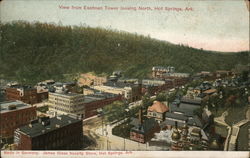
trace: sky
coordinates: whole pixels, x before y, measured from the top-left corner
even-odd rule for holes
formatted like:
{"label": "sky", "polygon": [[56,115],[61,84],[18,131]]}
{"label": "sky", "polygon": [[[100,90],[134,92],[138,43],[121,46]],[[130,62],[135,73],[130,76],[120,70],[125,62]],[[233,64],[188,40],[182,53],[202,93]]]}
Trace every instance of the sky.
{"label": "sky", "polygon": [[[3,0],[0,4],[0,14],[1,22],[9,22],[19,20],[23,20],[31,22],[35,21],[60,24],[65,25],[81,25],[93,27],[100,27],[108,29],[120,30],[152,37],[156,39],[163,40],[176,44],[182,44],[201,49],[228,52],[233,52],[249,50],[249,13],[244,0],[168,0],[84,0]],[[121,7],[135,7],[137,10],[122,10]],[[151,10],[138,10],[138,7],[146,8],[150,6]],[[118,10],[105,9],[105,6],[114,8],[118,7]],[[86,9],[86,7],[98,8],[102,7],[102,10],[92,9]],[[164,10],[158,10],[154,7],[162,8]]]}

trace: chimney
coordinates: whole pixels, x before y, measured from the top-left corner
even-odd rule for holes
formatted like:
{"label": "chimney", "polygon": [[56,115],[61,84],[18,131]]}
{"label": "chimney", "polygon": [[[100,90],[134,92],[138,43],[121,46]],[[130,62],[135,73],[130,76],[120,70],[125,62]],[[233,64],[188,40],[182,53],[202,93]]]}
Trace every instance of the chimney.
{"label": "chimney", "polygon": [[175,127],[177,130],[178,125],[177,121],[175,121]]}
{"label": "chimney", "polygon": [[142,106],[139,111],[139,121],[142,126],[143,121],[142,116],[143,118],[143,111]]}

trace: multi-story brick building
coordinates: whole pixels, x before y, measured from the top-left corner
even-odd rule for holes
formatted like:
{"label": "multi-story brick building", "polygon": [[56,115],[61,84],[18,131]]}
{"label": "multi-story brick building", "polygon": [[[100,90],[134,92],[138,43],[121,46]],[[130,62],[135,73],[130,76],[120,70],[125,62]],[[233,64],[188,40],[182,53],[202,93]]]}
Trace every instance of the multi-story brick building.
{"label": "multi-story brick building", "polygon": [[48,100],[49,110],[57,112],[59,114],[74,114],[84,118],[84,96],[83,94],[71,93],[64,92],[60,93],[55,93],[49,92],[49,98]]}
{"label": "multi-story brick building", "polygon": [[93,93],[95,94],[86,95],[84,98],[85,114],[85,118],[89,118],[90,117],[98,114],[97,109],[103,108],[105,106],[110,104],[115,101],[122,100],[122,96],[120,95],[108,93]]}
{"label": "multi-story brick building", "polygon": [[155,133],[160,131],[160,127],[156,120],[154,118],[150,118],[145,120],[143,120],[142,108],[139,112],[139,118],[137,122],[134,126],[134,127],[130,129],[130,139],[141,143],[145,143],[149,141],[153,138]]}
{"label": "multi-story brick building", "polygon": [[170,66],[166,67],[158,66],[154,66],[152,69],[152,77],[155,78],[161,78],[164,74],[169,73],[173,73],[175,70],[175,68]]}
{"label": "multi-story brick building", "polygon": [[13,86],[6,88],[5,92],[6,96],[6,99],[11,101],[14,100],[19,100],[25,103],[29,104],[33,104],[38,103],[37,95],[37,91],[36,89],[29,86]]}
{"label": "multi-story brick building", "polygon": [[165,80],[171,80],[173,85],[173,87],[179,87],[184,85],[190,81],[190,75],[187,73],[168,73],[164,74],[161,78]]}
{"label": "multi-story brick building", "polygon": [[101,86],[94,86],[93,88],[102,92],[105,92],[114,94],[118,94],[122,95],[124,99],[125,99],[129,102],[133,102],[141,99],[142,94],[141,91],[141,84],[137,83],[118,82],[117,82],[108,82]]}
{"label": "multi-story brick building", "polygon": [[38,119],[33,121],[28,125],[23,126],[17,129],[16,128],[14,140],[17,150],[76,150],[82,148],[83,136],[83,127],[82,120],[65,115],[55,117],[51,118],[47,117],[42,117]]}
{"label": "multi-story brick building", "polygon": [[[184,85],[189,81],[190,75],[189,73],[181,73],[175,72],[175,68],[173,67],[153,67],[152,70],[152,77],[155,78],[159,79],[168,80],[168,82],[167,86],[166,83],[164,88],[169,87],[171,88],[175,87],[179,87]],[[170,81],[171,79],[171,82],[169,82]]]}
{"label": "multi-story brick building", "polygon": [[40,90],[42,91],[37,91],[37,102],[39,103],[43,101],[43,100],[47,100],[48,98],[48,90]]}
{"label": "multi-story brick building", "polygon": [[7,101],[5,102],[1,102],[0,104],[1,108],[0,115],[0,131],[1,139],[5,139],[12,138],[14,134],[14,130],[19,127],[29,123],[30,121],[35,119],[36,117],[36,107],[31,107],[33,106],[24,103],[20,101]]}
{"label": "multi-story brick building", "polygon": [[175,82],[175,80],[173,79],[164,79],[166,80],[160,79],[146,79],[142,80],[142,94],[148,93],[150,95],[154,95],[160,92],[174,88]]}

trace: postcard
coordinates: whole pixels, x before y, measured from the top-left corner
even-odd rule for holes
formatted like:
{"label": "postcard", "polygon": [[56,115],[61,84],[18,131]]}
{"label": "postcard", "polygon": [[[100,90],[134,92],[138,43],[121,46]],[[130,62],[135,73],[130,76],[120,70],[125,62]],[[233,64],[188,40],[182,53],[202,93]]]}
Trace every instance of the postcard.
{"label": "postcard", "polygon": [[159,157],[168,157],[175,158],[179,157],[206,158],[212,157],[239,158],[249,158],[250,144],[250,72],[249,20],[250,6],[249,0],[91,0],[1,0],[0,6],[0,114],[1,158],[22,157],[70,157],[74,158],[79,157],[118,157],[125,158],[140,157],[144,158]]}

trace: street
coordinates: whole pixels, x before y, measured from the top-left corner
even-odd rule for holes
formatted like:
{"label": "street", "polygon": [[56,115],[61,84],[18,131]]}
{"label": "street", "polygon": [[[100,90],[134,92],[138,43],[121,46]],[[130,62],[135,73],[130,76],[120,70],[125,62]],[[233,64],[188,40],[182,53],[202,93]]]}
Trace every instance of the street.
{"label": "street", "polygon": [[122,138],[114,135],[112,135],[112,128],[118,124],[123,121],[123,120],[113,125],[105,125],[105,123],[103,123],[103,129],[102,126],[102,118],[100,117],[95,117],[84,121],[84,128],[83,126],[84,133],[87,137],[91,139],[94,143],[87,148],[89,150],[119,150],[138,151],[152,150],[156,151],[163,150],[168,150],[169,147],[167,145],[162,147],[156,146],[149,146],[148,143],[144,144],[140,143],[127,139]]}

